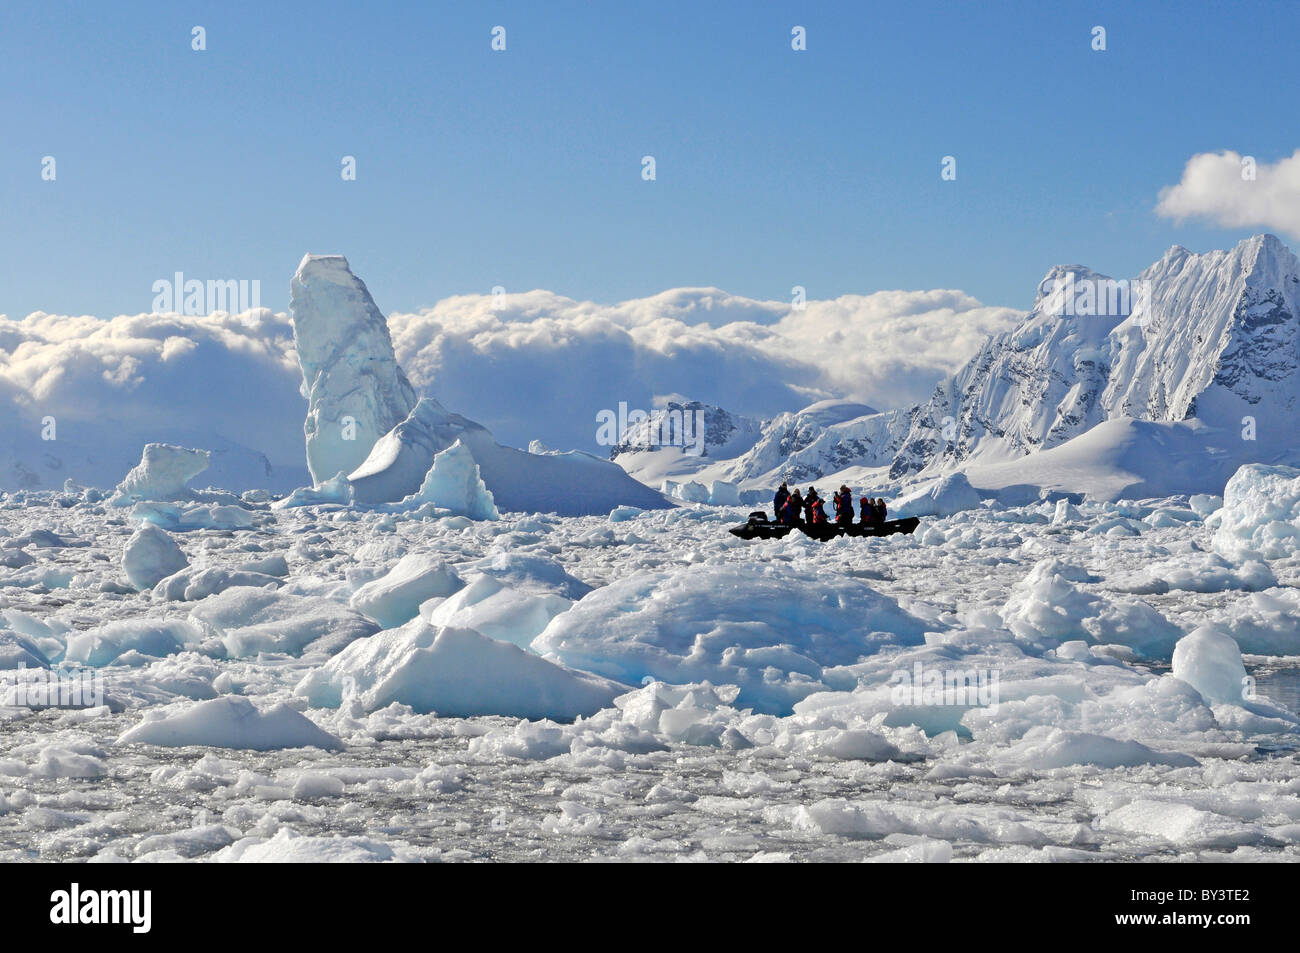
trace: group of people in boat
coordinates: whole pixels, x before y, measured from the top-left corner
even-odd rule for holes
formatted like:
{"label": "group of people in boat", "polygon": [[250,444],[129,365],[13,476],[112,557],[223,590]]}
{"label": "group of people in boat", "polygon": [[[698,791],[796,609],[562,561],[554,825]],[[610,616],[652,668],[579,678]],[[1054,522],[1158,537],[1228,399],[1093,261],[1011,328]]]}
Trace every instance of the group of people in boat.
{"label": "group of people in boat", "polygon": [[[801,494],[799,489],[790,490],[784,481],[776,492],[774,500],[775,522],[793,526],[803,524],[816,525],[830,522],[825,509],[825,502],[819,495],[815,487],[810,487],[806,496]],[[860,524],[865,526],[880,525],[886,521],[888,510],[883,498],[874,499],[864,496],[859,499]],[[834,522],[845,526],[852,525],[854,520],[853,493],[845,484],[832,497]]]}

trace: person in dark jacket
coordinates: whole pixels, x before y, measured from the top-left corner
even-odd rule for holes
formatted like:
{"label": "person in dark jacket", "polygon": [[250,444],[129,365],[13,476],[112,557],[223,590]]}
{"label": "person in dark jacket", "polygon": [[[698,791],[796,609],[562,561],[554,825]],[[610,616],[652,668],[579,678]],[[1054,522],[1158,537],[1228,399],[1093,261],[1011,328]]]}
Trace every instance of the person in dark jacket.
{"label": "person in dark jacket", "polygon": [[883,498],[877,498],[876,502],[876,506],[878,513],[878,520],[881,525],[887,520],[888,510],[887,506]]}
{"label": "person in dark jacket", "polygon": [[872,525],[874,521],[875,510],[873,501],[870,497],[864,496],[860,498],[859,505],[860,521],[861,525],[866,526]]}
{"label": "person in dark jacket", "polygon": [[833,499],[836,522],[846,526],[852,523],[853,517],[852,494],[847,485],[842,485],[838,492],[834,495]]}
{"label": "person in dark jacket", "polygon": [[783,513],[787,499],[791,496],[784,480],[776,492],[774,499],[774,519],[778,522],[784,522]]}
{"label": "person in dark jacket", "polygon": [[804,501],[798,488],[796,488],[790,495],[786,501],[784,511],[785,517],[783,521],[789,525],[796,526],[801,523],[804,509]]}

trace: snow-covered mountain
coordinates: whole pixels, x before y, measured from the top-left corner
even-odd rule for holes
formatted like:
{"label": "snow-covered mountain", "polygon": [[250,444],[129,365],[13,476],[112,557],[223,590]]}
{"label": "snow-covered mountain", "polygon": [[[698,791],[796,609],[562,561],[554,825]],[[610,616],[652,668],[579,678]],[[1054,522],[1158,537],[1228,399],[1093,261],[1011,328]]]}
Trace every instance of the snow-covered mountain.
{"label": "snow-covered mountain", "polygon": [[751,448],[729,460],[712,462],[704,473],[757,491],[786,479],[800,483],[832,477],[867,486],[899,486],[963,470],[977,487],[992,491],[1050,489],[1114,498],[1123,495],[1218,491],[1237,466],[1249,462],[1296,462],[1300,457],[1300,262],[1276,236],[1256,235],[1230,250],[1196,254],[1176,246],[1134,280],[1118,281],[1079,264],[1054,266],[1039,284],[1033,308],[1017,328],[991,337],[963,367],[938,383],[929,401],[909,409],[881,412],[853,403],[829,401],[769,420]]}
{"label": "snow-covered mountain", "polygon": [[719,461],[729,460],[747,453],[764,436],[766,421],[731,413],[722,408],[697,401],[669,401],[664,405],[629,423],[620,433],[618,441],[608,457],[637,479],[657,487],[664,479],[693,476],[711,468]]}
{"label": "snow-covered mountain", "polygon": [[1033,310],[1017,329],[991,338],[967,365],[939,385],[931,399],[911,414],[908,431],[889,471],[896,478],[977,462],[996,463],[1062,445],[1106,421],[1128,418],[1158,422],[1201,421],[1207,449],[1220,449],[1235,460],[1279,461],[1297,448],[1295,415],[1300,397],[1300,262],[1275,236],[1258,234],[1231,249],[1198,255],[1176,246],[1140,275],[1130,301],[1108,309],[1094,289],[1113,286],[1112,280],[1080,266],[1057,266],[1043,279]]}

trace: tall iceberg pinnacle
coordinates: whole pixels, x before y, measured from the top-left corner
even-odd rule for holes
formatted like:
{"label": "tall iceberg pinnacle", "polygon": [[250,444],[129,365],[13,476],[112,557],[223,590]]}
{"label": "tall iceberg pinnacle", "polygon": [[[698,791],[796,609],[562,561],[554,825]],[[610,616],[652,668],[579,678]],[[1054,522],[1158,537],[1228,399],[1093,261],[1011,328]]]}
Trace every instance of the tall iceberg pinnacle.
{"label": "tall iceberg pinnacle", "polygon": [[363,506],[398,504],[423,492],[437,497],[437,506],[464,511],[477,519],[494,519],[498,505],[515,512],[554,512],[563,515],[593,515],[625,504],[653,510],[673,505],[614,464],[584,453],[534,454],[498,444],[484,426],[446,409],[431,396],[420,399],[398,363],[385,319],[343,255],[305,255],[291,282],[290,311],[308,411],[304,426],[308,465],[315,487],[297,491],[280,506],[352,502]]}
{"label": "tall iceberg pinnacle", "polygon": [[304,426],[308,469],[317,485],[340,473],[351,473],[365,461],[377,439],[406,419],[417,403],[417,394],[397,362],[386,322],[363,282],[352,273],[345,257],[338,255],[305,255],[291,281],[290,311],[308,411]]}

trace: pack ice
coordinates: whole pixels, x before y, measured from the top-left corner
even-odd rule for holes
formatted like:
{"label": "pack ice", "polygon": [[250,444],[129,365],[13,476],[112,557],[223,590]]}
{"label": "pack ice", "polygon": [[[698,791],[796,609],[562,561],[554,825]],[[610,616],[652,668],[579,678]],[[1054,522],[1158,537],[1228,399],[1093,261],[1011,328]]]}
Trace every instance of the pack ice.
{"label": "pack ice", "polygon": [[[81,486],[0,496],[0,860],[142,861],[421,860],[1271,861],[1300,859],[1295,770],[1300,726],[1300,471],[1273,462],[1240,467],[1217,484],[1125,496],[1122,488],[1154,484],[1112,472],[1105,493],[986,493],[976,478],[934,468],[891,504],[925,515],[915,535],[814,541],[802,535],[745,543],[725,531],[746,516],[726,475],[660,471],[683,488],[675,505],[592,456],[504,449],[481,427],[412,392],[392,354],[382,316],[341,258],[306,259],[294,281],[294,323],[300,343],[313,485],[283,498],[200,488],[202,454],[158,442],[112,495]],[[1250,326],[1276,345],[1291,297],[1268,297],[1269,245],[1211,267],[1182,262],[1238,342],[1236,263],[1249,275]],[[827,431],[861,441],[881,430],[839,403],[786,419],[783,433],[829,454]],[[1146,367],[1133,399],[1158,394],[1162,374],[1124,318],[1082,342]],[[1128,439],[1190,429],[1178,421],[1103,421],[1036,454],[1041,458],[1089,435]],[[1068,366],[1033,348],[1002,366],[1022,374],[1012,391],[1031,393],[1032,372]],[[741,434],[769,470],[780,439]],[[1044,318],[1023,338],[1073,348]],[[1245,381],[1230,367],[1204,381],[1199,394]],[[1284,384],[1290,372],[1273,349],[1269,374]]]}

